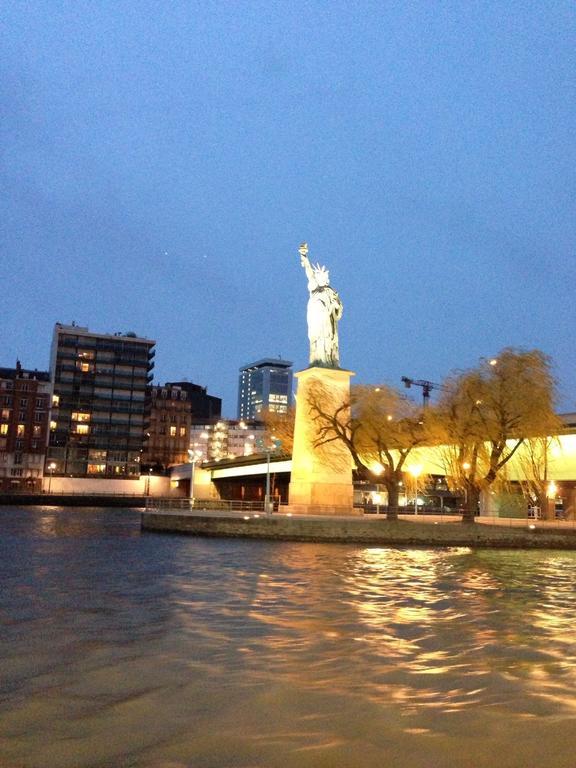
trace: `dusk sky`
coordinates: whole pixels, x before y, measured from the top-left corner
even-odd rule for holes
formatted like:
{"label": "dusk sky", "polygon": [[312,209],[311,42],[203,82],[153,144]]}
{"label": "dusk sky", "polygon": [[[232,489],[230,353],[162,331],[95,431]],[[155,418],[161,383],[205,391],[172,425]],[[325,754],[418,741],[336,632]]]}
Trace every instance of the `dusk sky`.
{"label": "dusk sky", "polygon": [[401,385],[401,375],[436,381],[508,346],[542,349],[554,359],[563,410],[576,410],[576,151],[576,6],[571,2],[295,1],[157,2],[49,2],[4,0],[0,6],[2,28],[0,97],[2,322],[0,365],[47,369],[53,324],[75,322],[97,332],[132,331],[157,341],[155,381],[190,379],[223,398],[223,415],[235,416],[238,367],[250,361],[279,354],[301,368],[307,366],[306,281],[299,261],[298,244],[308,241],[311,261],[326,264],[345,307],[340,326],[340,364],[356,372],[356,381]]}

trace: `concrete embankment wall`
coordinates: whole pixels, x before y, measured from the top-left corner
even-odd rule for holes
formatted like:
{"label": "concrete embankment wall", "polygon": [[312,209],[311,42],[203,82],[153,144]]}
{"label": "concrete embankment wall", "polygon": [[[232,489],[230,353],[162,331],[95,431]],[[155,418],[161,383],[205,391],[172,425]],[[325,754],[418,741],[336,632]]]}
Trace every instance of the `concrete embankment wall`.
{"label": "concrete embankment wall", "polygon": [[194,515],[155,513],[143,513],[141,519],[142,529],[151,531],[213,537],[242,537],[294,541],[351,543],[408,546],[463,546],[493,548],[529,548],[576,549],[576,532],[572,530],[558,531],[509,528],[481,524],[465,525],[458,523],[446,523],[438,524],[407,521],[390,522],[383,519],[316,519],[308,517],[257,517]]}
{"label": "concrete embankment wall", "polygon": [[19,506],[64,506],[141,508],[145,507],[147,497],[143,496],[121,495],[80,494],[76,495],[70,494],[29,494],[19,493],[15,494],[5,493],[0,495],[0,505]]}

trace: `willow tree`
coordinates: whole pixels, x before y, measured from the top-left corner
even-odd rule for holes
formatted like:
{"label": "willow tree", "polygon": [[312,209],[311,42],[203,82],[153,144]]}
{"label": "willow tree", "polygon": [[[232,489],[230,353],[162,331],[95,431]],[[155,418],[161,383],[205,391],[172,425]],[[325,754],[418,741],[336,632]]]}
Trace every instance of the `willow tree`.
{"label": "willow tree", "polygon": [[465,492],[465,509],[462,522],[473,523],[482,492],[489,490],[502,475],[502,470],[526,440],[553,434],[557,426],[557,418],[554,411],[555,385],[549,358],[540,351],[523,351],[507,348],[491,361],[482,361],[477,368],[454,376],[445,383],[436,411],[436,423],[443,433],[445,469],[453,484]]}
{"label": "willow tree", "polygon": [[[538,506],[544,519],[548,519],[553,516],[553,501],[551,497],[549,471],[549,461],[552,447],[554,443],[559,444],[558,437],[542,436],[528,438],[523,445],[516,463],[519,471],[519,481],[523,492],[528,501]],[[554,432],[555,436],[562,427],[561,419],[558,419],[558,424]]]}
{"label": "willow tree", "polygon": [[397,519],[399,492],[409,456],[415,448],[430,442],[430,433],[421,409],[402,393],[386,385],[375,386],[357,385],[352,388],[349,402],[342,403],[336,408],[331,407],[326,391],[320,386],[312,390],[309,399],[309,408],[316,427],[315,446],[320,447],[334,441],[340,441],[346,445],[359,475],[365,479],[371,479],[383,484],[388,495],[387,519]]}
{"label": "willow tree", "polygon": [[264,423],[268,439],[277,438],[280,442],[281,448],[281,452],[288,455],[292,455],[294,436],[295,414],[295,408],[290,408],[284,413],[271,411],[267,409],[260,414],[260,417]]}

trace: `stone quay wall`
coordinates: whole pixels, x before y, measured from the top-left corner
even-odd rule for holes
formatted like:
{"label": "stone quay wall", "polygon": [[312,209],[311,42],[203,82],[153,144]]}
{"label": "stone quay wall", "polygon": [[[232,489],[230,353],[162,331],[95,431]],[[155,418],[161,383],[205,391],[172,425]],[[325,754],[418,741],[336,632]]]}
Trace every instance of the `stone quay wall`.
{"label": "stone quay wall", "polygon": [[576,529],[552,530],[538,527],[508,528],[477,523],[470,525],[455,522],[437,524],[402,520],[393,522],[381,519],[296,517],[249,515],[235,515],[192,513],[184,514],[152,512],[144,512],[141,516],[141,528],[146,531],[184,534],[209,537],[236,537],[290,541],[348,543],[402,546],[433,547],[519,548],[576,549]]}

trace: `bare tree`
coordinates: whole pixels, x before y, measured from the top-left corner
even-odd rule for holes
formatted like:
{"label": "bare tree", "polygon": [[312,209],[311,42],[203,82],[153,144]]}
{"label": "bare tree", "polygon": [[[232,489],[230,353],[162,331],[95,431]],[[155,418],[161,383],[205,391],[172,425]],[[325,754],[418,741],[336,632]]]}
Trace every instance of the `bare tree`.
{"label": "bare tree", "polygon": [[416,447],[430,443],[431,434],[420,408],[398,391],[386,385],[375,386],[359,385],[352,388],[350,401],[335,406],[325,388],[320,385],[310,393],[309,407],[317,429],[315,444],[318,448],[334,441],[341,441],[347,447],[359,474],[366,479],[376,480],[385,486],[388,496],[387,519],[397,519],[399,492],[403,479],[408,457]]}

